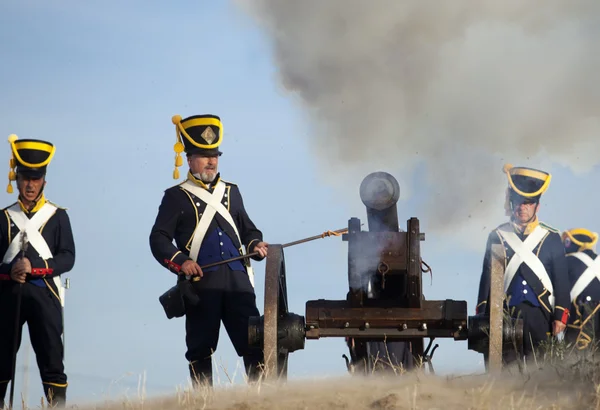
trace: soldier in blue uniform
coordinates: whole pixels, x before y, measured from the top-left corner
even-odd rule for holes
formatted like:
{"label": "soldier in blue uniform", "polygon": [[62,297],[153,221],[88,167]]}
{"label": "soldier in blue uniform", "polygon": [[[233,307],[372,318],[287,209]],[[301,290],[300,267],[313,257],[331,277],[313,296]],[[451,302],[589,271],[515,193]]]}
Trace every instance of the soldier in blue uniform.
{"label": "soldier in blue uniform", "polygon": [[577,228],[563,232],[562,236],[568,263],[570,286],[571,315],[568,325],[567,340],[575,345],[580,350],[596,346],[600,339],[600,261],[597,257],[595,247],[598,240],[598,234],[583,228]]}
{"label": "soldier in blue uniform", "polygon": [[[513,318],[522,318],[524,323],[524,343],[519,348],[523,356],[527,357],[552,335],[558,335],[565,330],[569,315],[569,282],[565,252],[559,231],[540,221],[538,217],[541,196],[548,188],[551,178],[550,174],[539,170],[523,167],[514,167],[507,164],[504,169],[508,179],[508,184],[505,207],[510,221],[499,226],[490,233],[488,237],[478,295],[477,314],[489,313],[488,299],[490,292],[491,248],[492,244],[502,244],[505,251],[505,268],[504,289],[507,299],[506,308]],[[509,362],[518,357],[516,351],[505,352],[505,361]]]}
{"label": "soldier in blue uniform", "polygon": [[[63,362],[63,317],[62,313],[64,298],[61,275],[73,269],[75,258],[75,246],[69,218],[66,210],[47,200],[44,193],[46,169],[56,150],[53,144],[46,141],[30,139],[19,140],[16,135],[10,135],[9,140],[13,156],[10,162],[8,193],[13,193],[11,181],[16,181],[19,194],[16,202],[3,209],[4,217],[0,218],[0,251],[4,255],[0,267],[0,408],[3,407],[7,388],[11,378],[15,349],[19,349],[23,324],[27,322],[32,346],[35,353],[45,394],[50,404],[59,407],[65,407],[67,383]],[[22,238],[24,232],[28,246],[22,258]],[[20,291],[19,325],[15,326]],[[17,346],[14,346],[15,331],[18,332]]]}
{"label": "soldier in blue uniform", "polygon": [[222,180],[218,168],[218,160],[222,153],[219,149],[223,138],[223,129],[220,117],[213,115],[196,115],[183,119],[178,114],[171,119],[176,127],[177,142],[174,147],[176,154],[174,180],[179,178],[178,167],[182,165],[181,152],[186,152],[189,169],[185,181],[165,190],[149,240],[152,254],[160,264],[178,276],[179,280],[190,278],[193,290],[199,298],[198,303],[187,303],[185,309],[187,350],[185,356],[189,363],[190,375],[194,383],[212,384],[212,355],[217,347],[221,319],[237,353],[242,358],[250,381],[257,379],[263,362],[263,353],[260,349],[254,350],[248,347],[248,317],[259,315],[256,303],[252,273],[249,258],[201,270],[202,266],[250,253],[259,252],[252,259],[259,261],[266,257],[268,245],[246,211],[239,188],[236,184]]}

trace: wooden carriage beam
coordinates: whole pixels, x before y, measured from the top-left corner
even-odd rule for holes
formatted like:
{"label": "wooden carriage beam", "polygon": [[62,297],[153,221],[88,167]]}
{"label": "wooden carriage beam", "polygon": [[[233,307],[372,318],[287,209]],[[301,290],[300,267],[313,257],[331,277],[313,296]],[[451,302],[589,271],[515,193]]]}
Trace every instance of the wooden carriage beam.
{"label": "wooden carriage beam", "polygon": [[421,308],[386,307],[386,302],[368,301],[375,306],[352,307],[351,302],[343,300],[315,300],[306,302],[306,339],[316,339],[327,337],[382,338],[417,338],[430,337],[453,338],[457,340],[466,340],[468,336],[467,331],[467,323],[468,319],[466,302],[453,300],[435,301],[421,300]]}

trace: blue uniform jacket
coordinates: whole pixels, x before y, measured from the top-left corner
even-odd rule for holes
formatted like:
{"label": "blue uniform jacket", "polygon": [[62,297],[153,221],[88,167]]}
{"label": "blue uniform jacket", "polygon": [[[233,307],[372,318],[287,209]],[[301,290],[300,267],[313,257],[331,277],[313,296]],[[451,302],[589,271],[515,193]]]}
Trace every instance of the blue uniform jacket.
{"label": "blue uniform jacket", "polygon": [[[588,314],[583,310],[583,306],[587,304],[594,304],[600,302],[600,281],[597,279],[593,279],[592,281],[577,298],[577,299],[571,306],[573,312],[575,312],[571,318],[570,323],[578,324],[582,322],[587,318]],[[569,253],[567,255],[570,285],[571,290],[581,275],[583,274],[587,267],[581,260]],[[587,249],[582,252],[594,259],[598,256],[594,251]]]}
{"label": "blue uniform jacket", "polygon": [[[30,284],[42,287],[49,287],[55,296],[59,298],[55,284],[50,279],[70,271],[73,267],[75,262],[75,245],[69,216],[66,210],[54,204],[58,208],[41,229],[41,233],[54,257],[47,260],[43,259],[31,244],[25,254],[31,263],[32,271],[27,280]],[[3,214],[0,218],[0,262],[14,238],[19,232],[19,228],[11,221],[8,210],[14,203],[3,209]],[[11,281],[10,274],[13,265],[21,256],[17,255],[10,264],[0,263],[0,286],[4,281]],[[46,201],[44,196],[32,210],[28,211],[18,202],[28,218],[32,218]]]}
{"label": "blue uniform jacket", "polygon": [[[149,237],[151,251],[155,259],[162,265],[174,273],[179,274],[182,265],[186,260],[190,260],[189,254],[195,228],[206,208],[206,204],[193,194],[184,190],[179,184],[165,190],[156,218]],[[200,249],[197,262],[200,266],[234,257],[241,255],[242,246],[246,247],[248,253],[252,253],[255,245],[263,240],[262,233],[254,224],[245,210],[241,194],[238,186],[232,183],[223,181],[226,185],[225,195],[221,203],[228,209],[235,223],[243,243],[239,243],[234,230],[220,214],[216,213],[208,228]],[[247,272],[245,266],[240,260],[228,264],[231,270]],[[204,189],[212,192],[214,184],[210,187],[206,185],[188,173],[188,179]],[[220,268],[216,266],[202,271],[207,272]],[[259,261],[260,257],[254,255],[252,259]],[[218,174],[215,183],[221,179]]]}
{"label": "blue uniform jacket", "polygon": [[[547,314],[550,319],[561,321],[566,324],[569,316],[569,285],[567,261],[565,255],[564,247],[559,232],[555,229],[539,221],[540,226],[548,231],[538,245],[533,250],[544,266],[553,285],[555,301],[555,308],[553,313],[548,299],[549,293],[535,274],[525,263],[521,264],[510,285],[506,296],[509,300],[508,307],[516,306],[520,303],[527,301],[533,305],[542,308]],[[515,253],[499,234],[499,229],[512,229],[522,242],[538,224],[538,222],[531,223],[526,229],[524,233],[520,232],[511,221],[501,225],[490,233],[488,237],[480,281],[476,312],[478,314],[486,312],[490,290],[491,248],[492,244],[502,244],[505,251],[505,268]]]}

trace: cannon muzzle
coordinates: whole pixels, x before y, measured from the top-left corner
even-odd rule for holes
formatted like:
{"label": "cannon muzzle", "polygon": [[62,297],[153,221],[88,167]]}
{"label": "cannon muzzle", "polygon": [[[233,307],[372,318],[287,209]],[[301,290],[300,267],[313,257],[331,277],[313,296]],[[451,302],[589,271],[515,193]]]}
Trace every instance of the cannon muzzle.
{"label": "cannon muzzle", "polygon": [[400,196],[400,189],[398,181],[391,175],[385,172],[375,172],[366,176],[363,180],[360,186],[360,197],[367,210],[368,229],[372,232],[381,232],[388,231],[399,232],[399,225],[397,213],[397,202]]}

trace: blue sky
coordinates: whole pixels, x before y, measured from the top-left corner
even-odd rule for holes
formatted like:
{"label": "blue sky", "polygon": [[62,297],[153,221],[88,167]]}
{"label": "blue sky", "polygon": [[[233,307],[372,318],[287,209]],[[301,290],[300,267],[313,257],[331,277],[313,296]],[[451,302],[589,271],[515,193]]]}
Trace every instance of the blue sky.
{"label": "blue sky", "polygon": [[[174,276],[156,263],[149,250],[148,237],[164,189],[172,186],[174,130],[170,116],[212,113],[222,116],[225,131],[220,168],[223,178],[239,184],[248,212],[270,243],[282,243],[345,227],[350,216],[367,220],[358,195],[359,179],[349,179],[344,186],[330,187],[320,168],[303,113],[279,87],[268,44],[251,20],[231,3],[182,1],[170,3],[150,1],[82,3],[71,0],[48,2],[5,0],[0,9],[0,136],[48,139],[58,146],[48,174],[47,198],[69,209],[78,253],[66,300],[66,364],[71,400],[95,400],[127,391],[135,395],[138,374],[146,373],[147,394],[170,393],[187,380],[183,320],[167,320],[156,298],[174,283]],[[347,288],[345,243],[334,237],[286,249],[290,309],[303,315],[305,301],[315,299],[344,299]],[[467,250],[462,244],[470,239],[428,236],[422,247],[425,261],[433,267],[433,286],[425,275],[424,290],[426,298],[468,300],[469,314],[473,314],[485,242],[479,239]],[[566,168],[553,165],[546,168],[554,174],[552,184],[542,203],[541,219],[561,229],[579,226],[599,230],[595,209],[598,196],[594,191],[600,173],[596,167],[586,175],[574,175]],[[341,355],[347,352],[342,339],[307,341],[305,350],[291,354],[290,377],[316,377],[347,374]],[[466,342],[441,341],[434,363],[440,373],[482,371],[481,356],[467,350]],[[411,216],[420,217],[418,188],[422,174],[394,176],[413,182],[411,197],[398,205],[401,228]],[[232,374],[239,362],[223,328],[216,357]],[[29,404],[39,401],[42,390],[32,351],[29,354]],[[258,307],[262,313],[264,262],[255,264]],[[0,195],[4,207],[17,199],[3,191]],[[24,338],[18,364],[22,366],[28,341]],[[504,222],[495,216],[489,221],[488,228]],[[8,174],[9,144],[4,149]],[[20,367],[17,393],[24,376]],[[376,163],[363,174],[379,170]],[[422,219],[422,229],[427,232],[428,222]],[[520,165],[541,166],[534,161]],[[223,371],[217,376],[226,381]]]}

